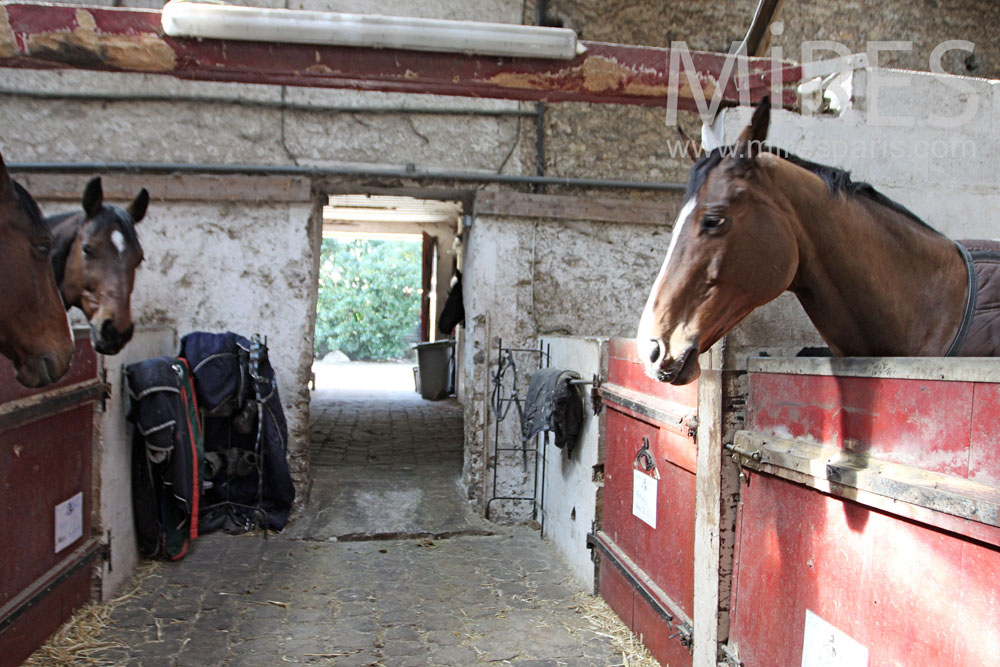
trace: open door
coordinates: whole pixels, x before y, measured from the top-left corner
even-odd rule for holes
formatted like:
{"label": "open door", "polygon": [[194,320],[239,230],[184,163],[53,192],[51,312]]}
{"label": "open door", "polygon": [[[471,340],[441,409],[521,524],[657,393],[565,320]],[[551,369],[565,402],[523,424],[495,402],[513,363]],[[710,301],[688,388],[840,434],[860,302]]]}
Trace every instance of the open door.
{"label": "open door", "polygon": [[422,252],[422,294],[420,342],[430,341],[432,335],[436,328],[436,286],[437,278],[436,274],[437,258],[437,238],[423,231],[422,236],[423,247]]}

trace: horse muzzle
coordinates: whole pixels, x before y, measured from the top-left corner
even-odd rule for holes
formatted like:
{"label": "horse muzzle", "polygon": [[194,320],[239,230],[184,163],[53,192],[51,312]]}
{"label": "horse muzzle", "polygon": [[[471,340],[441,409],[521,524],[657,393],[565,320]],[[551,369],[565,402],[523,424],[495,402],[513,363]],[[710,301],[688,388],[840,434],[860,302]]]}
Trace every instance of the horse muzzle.
{"label": "horse muzzle", "polygon": [[61,364],[54,358],[49,355],[38,355],[26,358],[23,362],[17,364],[15,368],[15,379],[21,384],[30,388],[40,388],[58,381],[68,371],[69,362]]}
{"label": "horse muzzle", "polygon": [[653,339],[638,347],[648,375],[655,380],[676,385],[685,385],[695,380],[700,374],[700,365],[698,359],[698,349],[696,345],[689,346],[676,358],[670,356],[665,345],[662,341]]}
{"label": "horse muzzle", "polygon": [[105,355],[116,355],[131,340],[134,330],[134,325],[131,325],[123,331],[118,331],[114,326],[110,319],[105,319],[102,324],[99,330],[91,323],[92,338],[93,346],[96,352]]}

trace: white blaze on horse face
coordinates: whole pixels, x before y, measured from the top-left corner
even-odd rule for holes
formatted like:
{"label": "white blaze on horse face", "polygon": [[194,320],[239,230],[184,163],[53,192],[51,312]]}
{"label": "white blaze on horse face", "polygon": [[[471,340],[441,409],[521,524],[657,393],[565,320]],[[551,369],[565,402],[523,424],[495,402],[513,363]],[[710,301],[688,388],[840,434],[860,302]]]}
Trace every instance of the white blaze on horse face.
{"label": "white blaze on horse face", "polygon": [[692,196],[683,206],[675,222],[668,250],[644,309],[640,322],[637,338],[640,343],[658,338],[651,335],[655,325],[654,316],[654,306],[655,298],[665,278],[669,264],[683,230],[697,205],[697,196]]}
{"label": "white blaze on horse face", "polygon": [[114,247],[118,250],[119,255],[124,253],[126,246],[125,242],[124,237],[121,231],[115,230],[111,233],[110,237]]}

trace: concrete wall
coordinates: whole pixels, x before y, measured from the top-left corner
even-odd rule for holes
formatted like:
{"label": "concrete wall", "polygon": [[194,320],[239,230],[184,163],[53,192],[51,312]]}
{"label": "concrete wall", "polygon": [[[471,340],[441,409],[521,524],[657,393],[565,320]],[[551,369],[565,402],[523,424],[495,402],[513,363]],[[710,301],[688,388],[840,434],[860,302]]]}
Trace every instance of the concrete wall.
{"label": "concrete wall", "polygon": [[[599,419],[591,410],[590,392],[592,384],[580,385],[585,418],[578,442],[572,453],[556,447],[550,436],[550,445],[539,444],[545,453],[546,461],[544,482],[544,537],[556,545],[566,560],[575,578],[589,591],[594,584],[594,564],[585,540],[596,517],[598,485],[594,479],[594,466],[599,463]],[[591,380],[594,376],[607,377],[607,340],[594,338],[543,337],[539,340],[550,353],[549,367],[575,371],[585,380]],[[544,443],[544,435],[538,435],[539,440]]]}
{"label": "concrete wall", "polygon": [[101,564],[101,600],[108,600],[118,595],[129,581],[140,557],[135,535],[131,486],[132,462],[131,428],[125,418],[129,408],[129,400],[124,380],[124,368],[129,364],[155,357],[176,355],[179,345],[176,331],[168,327],[142,327],[137,329],[132,340],[117,356],[98,356],[112,390],[104,412],[97,415],[99,439],[96,449],[95,469],[97,473],[97,503],[98,513],[95,523],[104,543],[110,544],[111,560]]}

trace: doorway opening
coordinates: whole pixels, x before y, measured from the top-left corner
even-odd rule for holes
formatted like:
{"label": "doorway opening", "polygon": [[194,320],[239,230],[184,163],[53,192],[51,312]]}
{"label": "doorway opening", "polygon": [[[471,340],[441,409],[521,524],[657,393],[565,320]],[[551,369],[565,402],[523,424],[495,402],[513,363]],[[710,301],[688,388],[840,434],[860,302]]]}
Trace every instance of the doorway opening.
{"label": "doorway opening", "polygon": [[392,195],[344,195],[331,195],[323,210],[323,236],[321,248],[313,368],[316,390],[371,394],[415,394],[418,388],[414,344],[437,340],[437,316],[458,261],[454,247],[462,206],[460,202]]}

